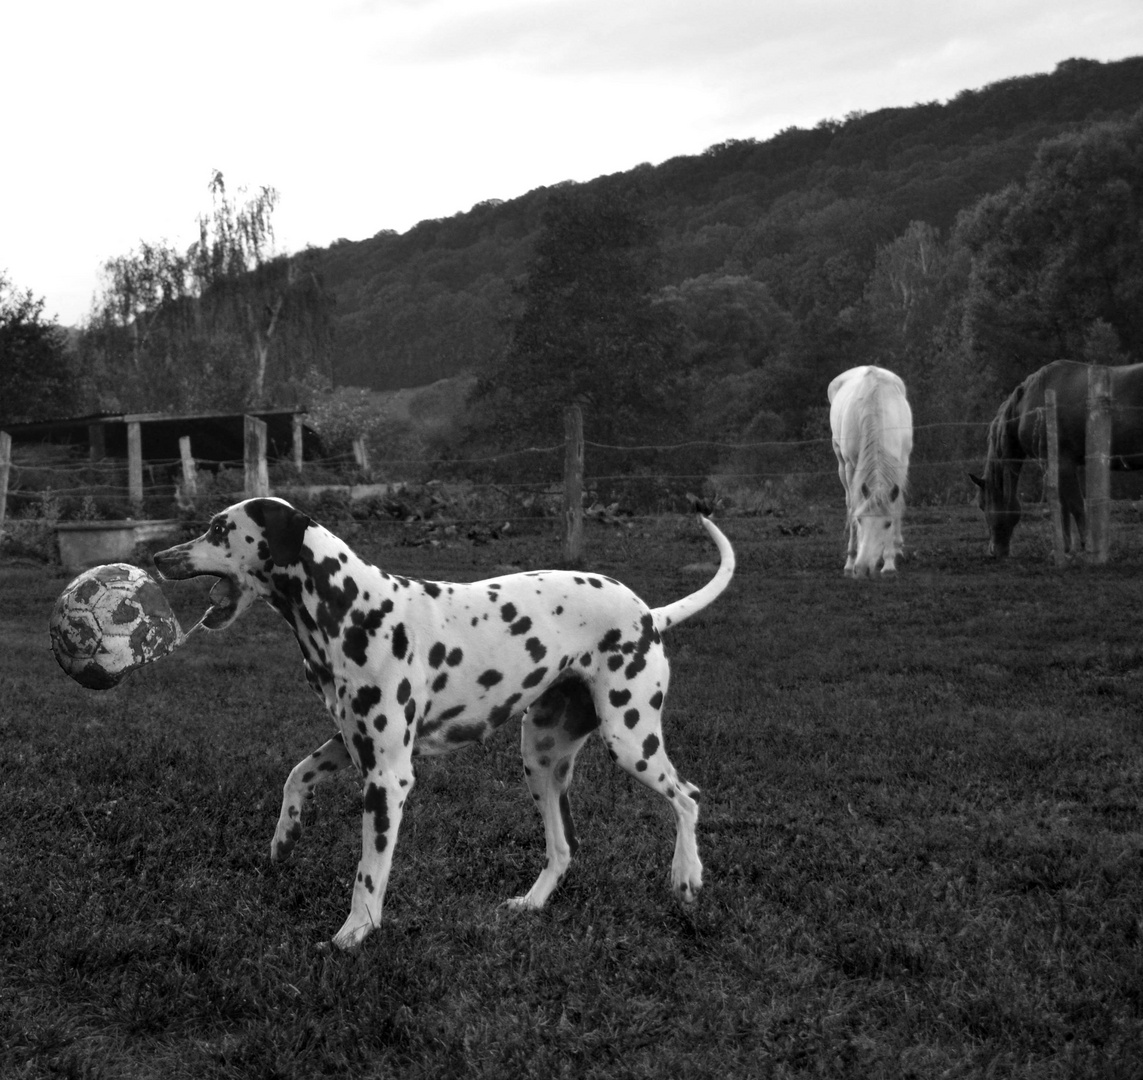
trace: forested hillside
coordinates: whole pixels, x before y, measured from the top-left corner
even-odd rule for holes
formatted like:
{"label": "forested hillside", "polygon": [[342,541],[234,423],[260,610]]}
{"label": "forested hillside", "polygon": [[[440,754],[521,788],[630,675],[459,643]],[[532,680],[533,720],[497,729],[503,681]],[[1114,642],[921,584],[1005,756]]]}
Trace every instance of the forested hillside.
{"label": "forested hillside", "polygon": [[[1014,78],[939,102],[823,120],[810,130],[791,128],[765,141],[743,139],[579,184],[565,182],[366,240],[284,255],[272,249],[275,189],[231,192],[216,171],[198,240],[186,252],[153,242],[105,264],[105,295],[72,347],[37,319],[36,302],[0,279],[0,421],[115,410],[176,412],[303,405],[333,452],[364,434],[376,459],[417,473],[474,472],[476,459],[503,459],[504,478],[524,479],[529,469],[515,451],[551,443],[566,404],[581,404],[597,470],[679,477],[738,476],[745,482],[821,470],[820,440],[828,437],[825,388],[834,375],[855,364],[880,363],[905,378],[919,435],[915,460],[932,487],[963,485],[964,463],[984,451],[979,425],[1023,376],[1057,356],[1108,364],[1143,359],[1143,56],[1109,63],[1067,59],[1052,73]],[[449,416],[397,421],[365,392],[423,386],[464,374],[435,400],[449,402]],[[654,465],[632,447],[687,445]]]}
{"label": "forested hillside", "polygon": [[[1041,142],[1096,121],[1128,116],[1143,104],[1143,57],[1108,63],[1070,59],[1052,73],[1010,79],[978,90],[966,90],[950,100],[824,120],[811,130],[791,128],[766,141],[739,140],[581,185],[554,185],[505,202],[488,201],[450,218],[424,221],[403,235],[385,231],[363,242],[339,241],[321,255],[326,286],[336,298],[333,370],[336,383],[385,389],[420,384],[479,367],[504,349],[508,318],[519,309],[512,285],[528,268],[545,204],[555,188],[639,187],[658,233],[661,287],[674,287],[693,306],[705,306],[708,338],[693,342],[704,361],[721,352],[724,366],[755,365],[780,328],[786,353],[819,354],[826,367],[839,367],[853,350],[852,328],[843,318],[863,299],[880,250],[905,234],[913,222],[927,223],[944,240],[959,213],[987,195],[1025,178]],[[771,320],[770,328],[731,326],[718,317],[739,318],[739,304],[765,304],[754,320]],[[794,379],[788,390],[800,397],[817,392],[817,380]],[[742,358],[725,355],[737,348],[749,354]]]}

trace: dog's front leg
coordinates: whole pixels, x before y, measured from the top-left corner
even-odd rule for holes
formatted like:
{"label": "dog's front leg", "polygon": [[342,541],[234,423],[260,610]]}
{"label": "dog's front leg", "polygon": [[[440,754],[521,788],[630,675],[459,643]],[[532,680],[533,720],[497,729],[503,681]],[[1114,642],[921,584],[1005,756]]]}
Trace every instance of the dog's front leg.
{"label": "dog's front leg", "polygon": [[397,837],[406,798],[412,789],[414,780],[411,760],[406,756],[401,762],[388,761],[366,773],[364,779],[362,825],[362,853],[353,887],[351,910],[347,919],[332,940],[338,948],[349,949],[358,946],[370,932],[379,925]]}
{"label": "dog's front leg", "polygon": [[284,785],[281,811],[271,843],[271,860],[276,861],[286,860],[303,831],[302,815],[304,808],[312,798],[314,785],[352,763],[342,737],[339,733],[293,767]]}

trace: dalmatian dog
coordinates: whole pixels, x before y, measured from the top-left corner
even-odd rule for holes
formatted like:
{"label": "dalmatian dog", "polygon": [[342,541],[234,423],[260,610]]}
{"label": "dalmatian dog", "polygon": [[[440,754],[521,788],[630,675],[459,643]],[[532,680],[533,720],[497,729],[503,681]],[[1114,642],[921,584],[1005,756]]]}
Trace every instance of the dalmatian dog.
{"label": "dalmatian dog", "polygon": [[332,940],[341,949],[355,948],[379,923],[403,808],[414,784],[413,757],[446,752],[479,741],[514,717],[522,717],[521,745],[526,783],[543,819],[548,860],[529,892],[507,903],[518,909],[541,909],[565,873],[577,846],[568,796],[576,754],[592,731],[598,731],[615,762],[670,803],[677,825],[671,880],[673,892],[689,904],[702,886],[702,866],[696,846],[697,787],[679,778],[665,750],[660,720],[670,673],[659,634],[709,605],[729,584],[736,564],[733,549],[721,531],[704,516],[699,519],[719,551],[721,563],[712,579],[690,596],[652,610],[626,586],[601,574],[558,570],[526,572],[466,584],[416,580],[385,572],[359,558],[342,540],[282,499],[254,497],[216,514],[203,536],[155,554],[155,564],[165,579],[216,576],[203,626],[216,631],[230,626],[259,597],[271,604],[292,627],[302,650],[308,681],[331,713],[338,733],[295,766],[284,784],[281,810],[271,845],[272,860],[286,859],[302,833],[302,815],[317,783],[351,764],[363,778],[362,850],[347,918]]}

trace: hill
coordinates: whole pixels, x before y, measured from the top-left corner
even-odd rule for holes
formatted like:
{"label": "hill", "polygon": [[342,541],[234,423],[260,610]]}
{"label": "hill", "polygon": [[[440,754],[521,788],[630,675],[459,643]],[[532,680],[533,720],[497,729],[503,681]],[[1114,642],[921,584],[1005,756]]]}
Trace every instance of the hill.
{"label": "hill", "polygon": [[[662,287],[667,288],[722,275],[762,282],[784,317],[819,334],[862,297],[880,249],[905,233],[912,222],[925,222],[940,234],[949,229],[961,211],[1024,177],[1042,141],[1103,120],[1125,118],[1143,106],[1143,56],[1107,63],[1078,59],[1061,62],[1052,73],[1021,76],[957,94],[953,99],[823,120],[812,129],[790,128],[767,140],[741,139],[715,145],[700,153],[599,178],[578,187],[638,186],[660,235]],[[336,383],[383,390],[422,385],[477,368],[503,348],[506,318],[514,312],[513,282],[526,270],[550,187],[541,187],[512,200],[484,202],[448,218],[423,221],[402,235],[387,230],[363,241],[340,240],[317,255],[328,288],[336,298],[333,369]]]}

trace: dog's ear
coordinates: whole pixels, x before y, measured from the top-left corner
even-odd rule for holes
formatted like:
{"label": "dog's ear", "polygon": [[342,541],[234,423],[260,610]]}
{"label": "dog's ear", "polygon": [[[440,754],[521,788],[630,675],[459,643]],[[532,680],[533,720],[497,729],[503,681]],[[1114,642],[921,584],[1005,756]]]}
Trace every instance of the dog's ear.
{"label": "dog's ear", "polygon": [[283,566],[290,565],[299,559],[306,529],[314,523],[310,517],[288,504],[269,500],[261,507],[263,519],[262,523],[271,558],[276,565]]}

